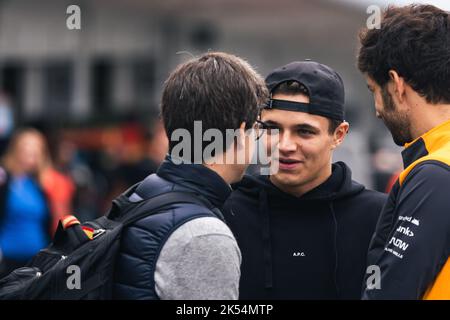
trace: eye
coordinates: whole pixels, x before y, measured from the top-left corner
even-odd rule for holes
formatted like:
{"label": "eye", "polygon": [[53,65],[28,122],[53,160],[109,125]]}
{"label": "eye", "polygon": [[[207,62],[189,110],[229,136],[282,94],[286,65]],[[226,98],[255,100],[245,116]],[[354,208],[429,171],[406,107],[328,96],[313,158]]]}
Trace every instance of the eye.
{"label": "eye", "polygon": [[315,132],[311,130],[305,129],[298,129],[298,134],[305,136],[310,136],[315,134]]}

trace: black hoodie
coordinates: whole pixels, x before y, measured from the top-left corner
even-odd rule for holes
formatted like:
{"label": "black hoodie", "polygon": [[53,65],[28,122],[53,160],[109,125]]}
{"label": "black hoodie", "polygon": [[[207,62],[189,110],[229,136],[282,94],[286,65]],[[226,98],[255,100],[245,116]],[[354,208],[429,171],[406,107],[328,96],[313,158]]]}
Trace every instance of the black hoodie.
{"label": "black hoodie", "polygon": [[282,191],[271,183],[268,176],[245,176],[225,204],[223,211],[227,222],[235,235],[242,253],[242,259],[240,289],[240,299],[360,299],[363,281],[366,270],[366,260],[368,247],[380,213],[386,199],[386,195],[378,192],[367,190],[363,185],[351,180],[351,170],[342,162],[338,162],[333,165],[332,175],[324,183],[300,197],[293,196]]}

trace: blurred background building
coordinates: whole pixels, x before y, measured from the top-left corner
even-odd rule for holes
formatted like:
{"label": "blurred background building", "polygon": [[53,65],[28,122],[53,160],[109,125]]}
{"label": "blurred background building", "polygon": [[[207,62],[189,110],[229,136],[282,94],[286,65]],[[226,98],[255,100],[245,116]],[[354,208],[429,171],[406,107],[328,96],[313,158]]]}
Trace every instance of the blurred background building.
{"label": "blurred background building", "polygon": [[[158,125],[155,121],[163,82],[173,67],[191,56],[210,50],[220,50],[233,53],[247,59],[264,76],[274,68],[292,61],[308,58],[330,65],[342,75],[346,88],[347,119],[352,127],[346,141],[336,154],[335,160],[344,160],[352,167],[354,178],[371,187],[383,190],[390,176],[401,168],[400,149],[395,147],[387,130],[375,117],[373,103],[363,78],[355,66],[358,30],[365,25],[369,14],[365,11],[370,4],[386,5],[387,1],[315,0],[167,0],[163,1],[125,0],[89,0],[82,1],[48,0],[33,1],[17,0],[0,0],[0,114],[7,114],[0,121],[0,139],[9,133],[11,128],[31,124],[44,129],[55,141],[50,140],[51,146],[66,146],[56,154],[77,150],[78,166],[72,165],[75,177],[88,185],[92,178],[106,189],[111,190],[110,174],[123,166],[141,163],[148,155],[154,137],[160,137]],[[69,30],[66,25],[68,5],[77,4],[81,10],[81,30]],[[129,181],[121,181],[116,190],[122,190]],[[158,154],[152,162],[156,163],[161,159]],[[401,5],[405,1],[390,1]],[[96,190],[102,193],[102,187],[97,186]]]}

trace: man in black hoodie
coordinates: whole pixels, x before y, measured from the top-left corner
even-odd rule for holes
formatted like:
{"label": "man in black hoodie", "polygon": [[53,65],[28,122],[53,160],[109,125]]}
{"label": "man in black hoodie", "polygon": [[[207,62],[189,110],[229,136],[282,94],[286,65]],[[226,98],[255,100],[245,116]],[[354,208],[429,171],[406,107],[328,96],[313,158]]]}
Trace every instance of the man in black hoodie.
{"label": "man in black hoodie", "polygon": [[271,166],[279,169],[269,176],[246,176],[238,185],[226,203],[224,209],[225,217],[237,240],[242,253],[240,299],[360,299],[363,279],[366,272],[366,259],[368,248],[379,214],[386,199],[384,194],[368,190],[362,185],[352,180],[350,168],[343,162],[332,163],[333,150],[342,143],[348,131],[349,125],[344,119],[344,89],[342,80],[336,72],[327,66],[309,60],[300,62],[294,62],[274,70],[265,80],[271,94],[271,99],[260,115],[259,128],[263,134],[261,140],[269,151],[276,143],[278,153],[272,153]]}

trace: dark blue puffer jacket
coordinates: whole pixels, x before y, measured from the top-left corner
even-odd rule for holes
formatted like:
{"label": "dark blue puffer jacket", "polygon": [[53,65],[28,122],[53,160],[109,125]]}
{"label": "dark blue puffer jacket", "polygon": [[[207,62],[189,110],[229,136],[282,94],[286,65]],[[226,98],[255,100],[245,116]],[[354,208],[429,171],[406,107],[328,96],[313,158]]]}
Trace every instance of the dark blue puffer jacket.
{"label": "dark blue puffer jacket", "polygon": [[[188,221],[200,217],[217,217],[223,220],[220,211],[216,210],[212,211],[206,207],[194,204],[179,203],[168,207],[160,212],[142,219],[125,229],[122,234],[121,247],[116,267],[114,291],[113,295],[114,299],[158,299],[155,287],[154,274],[157,260],[163,246],[167,239],[179,226]],[[173,191],[177,191],[195,193],[199,198],[209,201],[215,208],[221,208],[231,192],[230,186],[215,172],[201,165],[184,164],[178,165],[174,164],[168,156],[156,173],[151,175],[146,178],[145,188],[138,187],[135,194],[131,196],[145,199]]]}

